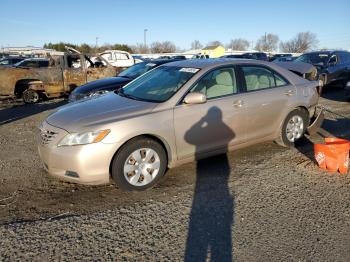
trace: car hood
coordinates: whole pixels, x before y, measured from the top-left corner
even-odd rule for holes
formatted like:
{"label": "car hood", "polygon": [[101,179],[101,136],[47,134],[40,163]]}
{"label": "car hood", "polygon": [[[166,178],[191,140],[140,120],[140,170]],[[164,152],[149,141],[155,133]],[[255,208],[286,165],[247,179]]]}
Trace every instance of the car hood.
{"label": "car hood", "polygon": [[108,77],[110,78],[106,78],[93,81],[83,85],[77,88],[72,92],[74,93],[85,94],[89,94],[89,93],[101,90],[115,90],[122,87],[123,86],[130,82],[133,79],[121,77]]}
{"label": "car hood", "polygon": [[311,73],[315,68],[316,67],[311,64],[307,64],[309,63],[290,61],[292,62],[276,62],[277,65],[291,71],[297,72],[301,74]]}
{"label": "car hood", "polygon": [[74,132],[91,131],[94,127],[118,121],[123,119],[140,115],[150,112],[158,104],[134,100],[120,96],[112,92],[105,95],[90,99],[76,102],[65,105],[61,107],[47,118],[46,121],[51,125],[65,130],[69,132]]}

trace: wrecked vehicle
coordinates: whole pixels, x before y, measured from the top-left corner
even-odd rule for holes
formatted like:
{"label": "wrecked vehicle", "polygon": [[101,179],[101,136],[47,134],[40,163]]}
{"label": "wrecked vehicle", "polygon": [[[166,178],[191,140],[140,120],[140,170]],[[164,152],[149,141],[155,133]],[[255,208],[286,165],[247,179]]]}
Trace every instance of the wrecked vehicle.
{"label": "wrecked vehicle", "polygon": [[325,86],[334,84],[339,85],[344,88],[349,80],[350,70],[350,52],[339,50],[340,51],[334,50],[328,51],[317,51],[306,53],[297,58],[294,62],[302,62],[309,63],[317,67],[319,78],[323,81]]}
{"label": "wrecked vehicle", "polygon": [[0,96],[15,96],[18,98],[23,98],[24,103],[36,103],[43,97],[52,98],[67,95],[78,86],[97,79],[114,76],[117,74],[116,69],[112,66],[104,59],[100,56],[98,62],[92,62],[88,56],[83,54],[78,53],[73,49],[67,48],[68,52],[57,52],[49,56],[49,63],[48,67],[37,68],[23,67],[6,67],[0,68]]}

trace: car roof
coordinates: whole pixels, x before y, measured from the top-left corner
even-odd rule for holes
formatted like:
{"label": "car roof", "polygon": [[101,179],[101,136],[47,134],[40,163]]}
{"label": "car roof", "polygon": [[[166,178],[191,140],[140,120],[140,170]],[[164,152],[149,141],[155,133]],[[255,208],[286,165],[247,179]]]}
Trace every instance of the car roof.
{"label": "car roof", "polygon": [[231,58],[210,58],[208,59],[197,59],[181,60],[167,64],[167,66],[185,67],[196,68],[200,69],[219,66],[221,65],[238,64],[244,63],[251,64],[251,63],[265,65],[270,65],[270,63],[265,61],[250,59],[245,59],[237,58],[239,59]]}

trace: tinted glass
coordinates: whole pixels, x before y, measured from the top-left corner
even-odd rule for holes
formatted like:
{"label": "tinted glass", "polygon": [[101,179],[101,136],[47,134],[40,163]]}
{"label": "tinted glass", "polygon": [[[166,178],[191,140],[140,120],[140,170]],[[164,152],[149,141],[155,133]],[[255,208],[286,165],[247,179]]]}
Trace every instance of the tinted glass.
{"label": "tinted glass", "polygon": [[297,58],[295,61],[303,62],[308,63],[310,63],[314,65],[316,64],[320,64],[325,65],[327,61],[329,58],[329,54],[327,53],[310,53],[308,54],[304,54]]}
{"label": "tinted glass", "polygon": [[209,99],[225,96],[234,94],[238,92],[234,68],[224,68],[218,69],[213,71],[205,76],[200,80],[198,82],[191,90],[191,92],[200,92],[206,95],[208,100]]}
{"label": "tinted glass", "polygon": [[39,61],[39,67],[48,67],[49,63],[49,61]]}
{"label": "tinted glass", "polygon": [[126,96],[132,99],[154,102],[163,102],[167,100],[175,94],[195,73],[199,71],[199,69],[191,68],[171,67],[165,66],[156,68],[141,76],[134,81],[130,83],[120,90],[120,96]]}

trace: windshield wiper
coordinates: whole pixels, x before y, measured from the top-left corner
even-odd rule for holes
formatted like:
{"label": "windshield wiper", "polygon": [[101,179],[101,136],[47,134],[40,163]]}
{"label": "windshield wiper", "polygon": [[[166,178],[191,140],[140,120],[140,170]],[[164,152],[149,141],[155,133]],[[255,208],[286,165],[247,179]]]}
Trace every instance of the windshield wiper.
{"label": "windshield wiper", "polygon": [[135,97],[131,95],[124,93],[124,92],[123,88],[120,89],[115,91],[115,93],[119,95],[120,96],[124,97],[134,100],[144,101],[143,100],[137,97]]}

